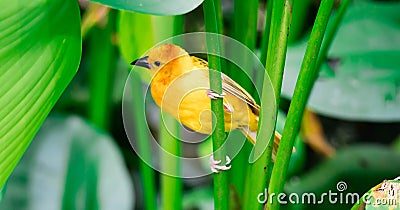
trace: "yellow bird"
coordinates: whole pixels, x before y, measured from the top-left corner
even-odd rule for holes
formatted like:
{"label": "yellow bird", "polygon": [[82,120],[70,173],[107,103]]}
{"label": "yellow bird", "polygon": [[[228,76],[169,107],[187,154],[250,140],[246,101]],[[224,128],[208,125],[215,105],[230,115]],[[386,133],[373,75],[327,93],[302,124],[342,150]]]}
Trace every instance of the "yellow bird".
{"label": "yellow bird", "polygon": [[[234,129],[238,129],[244,133],[252,144],[255,144],[260,110],[260,106],[255,101],[250,94],[234,81],[226,75],[222,73],[222,84],[223,94],[219,95],[209,89],[209,76],[208,63],[202,59],[189,55],[185,50],[178,46],[171,44],[164,44],[151,49],[145,57],[136,60],[131,63],[133,65],[144,67],[149,69],[152,75],[152,79],[150,85],[152,97],[157,105],[164,111],[170,114],[185,126],[199,133],[208,134],[212,134],[212,126],[211,99],[223,98],[224,110],[225,131],[228,132]],[[218,166],[219,161],[215,161],[211,160],[212,169],[215,173],[218,170],[226,170],[230,167],[222,166]],[[281,135],[275,131],[273,158],[274,158],[280,141]],[[228,156],[226,162],[230,162]]]}

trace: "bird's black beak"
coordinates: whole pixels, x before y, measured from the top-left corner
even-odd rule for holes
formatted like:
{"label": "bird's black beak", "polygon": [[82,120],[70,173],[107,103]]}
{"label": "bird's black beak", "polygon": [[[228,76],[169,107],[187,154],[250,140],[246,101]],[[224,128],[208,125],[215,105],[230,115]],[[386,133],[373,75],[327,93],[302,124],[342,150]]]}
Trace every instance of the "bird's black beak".
{"label": "bird's black beak", "polygon": [[132,65],[143,67],[149,69],[153,68],[152,67],[152,65],[148,63],[148,56],[146,56],[141,58],[140,58],[130,63]]}

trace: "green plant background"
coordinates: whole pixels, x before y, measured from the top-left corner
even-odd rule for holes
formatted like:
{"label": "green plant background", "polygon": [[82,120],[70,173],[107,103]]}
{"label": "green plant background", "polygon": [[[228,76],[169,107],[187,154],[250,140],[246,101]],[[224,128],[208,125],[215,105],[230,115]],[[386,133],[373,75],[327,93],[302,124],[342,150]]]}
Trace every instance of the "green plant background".
{"label": "green plant background", "polygon": [[[0,1],[0,170],[0,209],[256,209],[264,209],[255,199],[266,187],[274,192],[297,193],[313,192],[317,195],[335,189],[338,181],[345,181],[349,187],[345,192],[357,192],[360,196],[384,180],[391,180],[399,176],[400,114],[400,24],[399,1],[356,0],[352,1],[314,0],[245,1],[195,0],[180,1],[174,0],[125,1],[117,0],[76,1],[46,0],[18,0],[14,1]],[[245,56],[241,58],[246,72],[255,84],[235,73],[238,68],[213,56],[208,57],[209,65],[229,75],[260,102],[273,98],[257,95],[254,86],[261,88],[271,78],[279,111],[264,106],[260,133],[268,133],[275,128],[283,134],[283,143],[275,163],[270,162],[271,148],[262,153],[261,161],[248,163],[253,146],[247,141],[232,163],[232,170],[215,175],[194,179],[173,178],[155,171],[141,160],[133,151],[125,133],[121,113],[123,88],[126,82],[131,83],[134,101],[130,115],[133,122],[135,139],[146,154],[145,159],[163,166],[174,166],[176,170],[208,171],[208,163],[186,166],[177,161],[159,157],[151,152],[150,135],[157,137],[163,147],[174,154],[193,157],[210,152],[225,141],[222,132],[205,141],[190,147],[177,141],[165,128],[172,128],[175,135],[182,135],[178,122],[167,115],[165,123],[160,121],[160,112],[149,96],[145,98],[144,91],[151,79],[147,69],[135,68],[130,81],[126,81],[131,70],[129,63],[142,56],[151,47],[163,40],[182,33],[199,31],[216,32],[236,39],[260,56],[260,60],[266,67],[265,73],[252,70],[253,62]],[[330,204],[326,202],[320,205],[297,204],[271,205],[271,209],[350,209],[354,204]],[[299,128],[321,134],[335,152],[332,156],[323,155],[324,147],[315,147],[315,142],[305,131],[300,133]],[[302,120],[305,104],[317,117],[321,131]],[[219,78],[211,76],[212,87],[219,91]],[[267,146],[268,135],[260,135],[257,141]],[[216,113],[223,110],[220,101],[212,105]],[[214,48],[220,47],[216,42],[198,44]],[[240,133],[233,131],[232,136],[242,137]],[[313,74],[320,73],[314,83]],[[323,26],[328,19],[327,33]],[[297,152],[291,153],[293,144]],[[145,120],[143,113],[150,113]],[[322,17],[315,21],[317,13]]]}

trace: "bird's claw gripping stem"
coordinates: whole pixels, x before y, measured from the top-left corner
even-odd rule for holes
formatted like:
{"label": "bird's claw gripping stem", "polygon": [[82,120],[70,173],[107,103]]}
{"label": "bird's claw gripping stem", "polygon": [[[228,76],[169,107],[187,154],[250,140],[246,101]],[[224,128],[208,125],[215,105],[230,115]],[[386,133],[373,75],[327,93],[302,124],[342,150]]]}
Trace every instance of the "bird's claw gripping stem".
{"label": "bird's claw gripping stem", "polygon": [[206,92],[207,96],[212,99],[224,98],[223,97],[227,94],[223,93],[219,94],[209,89],[207,89]]}
{"label": "bird's claw gripping stem", "polygon": [[232,167],[228,164],[230,164],[231,160],[227,155],[226,158],[226,164],[221,166],[222,165],[218,165],[223,161],[219,160],[214,160],[213,155],[211,155],[210,158],[210,165],[211,171],[215,173],[219,173],[219,171],[224,170],[225,170],[225,171],[230,169]]}

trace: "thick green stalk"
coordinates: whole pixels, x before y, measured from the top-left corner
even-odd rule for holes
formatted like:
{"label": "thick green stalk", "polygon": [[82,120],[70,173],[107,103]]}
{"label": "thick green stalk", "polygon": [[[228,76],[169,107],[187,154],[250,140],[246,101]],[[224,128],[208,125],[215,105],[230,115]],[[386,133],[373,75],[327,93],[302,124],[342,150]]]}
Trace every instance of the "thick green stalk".
{"label": "thick green stalk", "polygon": [[289,34],[288,41],[289,43],[293,43],[299,39],[303,35],[306,28],[306,25],[309,15],[308,16],[311,7],[314,2],[313,0],[294,0],[293,4],[294,6],[292,10],[292,22],[290,32],[290,36]]}
{"label": "thick green stalk", "polygon": [[155,172],[149,165],[144,162],[152,163],[152,157],[150,141],[148,128],[144,114],[145,112],[144,102],[145,102],[144,96],[142,92],[142,83],[140,77],[137,73],[133,72],[131,74],[132,95],[133,101],[133,117],[134,125],[138,147],[141,155],[140,165],[140,169],[143,186],[145,209],[157,209],[157,204],[155,182]]}
{"label": "thick green stalk", "polygon": [[[257,34],[257,22],[258,6],[259,0],[252,0],[248,1],[238,0],[234,0],[234,26],[233,37],[245,45],[253,52],[256,46]],[[249,165],[248,162],[248,157],[252,148],[251,143],[246,143],[241,149],[232,162],[233,167],[229,172],[229,184],[234,187],[240,199],[243,197],[244,193],[246,174]],[[255,95],[257,93],[253,87],[251,79],[250,78],[254,77],[253,66],[253,58],[247,54],[235,57],[242,60],[239,61],[242,68],[240,68],[235,65],[229,65],[229,76],[249,92],[251,93],[256,100],[260,97]],[[231,203],[231,208],[234,208],[233,204],[239,205],[242,200],[232,200],[233,196],[231,196],[230,205]],[[246,77],[245,72],[251,77],[249,78]],[[238,133],[237,138],[241,138],[240,134]],[[236,135],[231,133],[230,135]]]}
{"label": "thick green stalk", "polygon": [[322,45],[317,61],[317,65],[315,69],[320,70],[322,63],[326,61],[328,50],[329,50],[332,43],[333,39],[335,36],[340,23],[342,20],[346,10],[350,2],[350,0],[342,0],[340,5],[331,21],[331,23],[328,28],[324,39]]}
{"label": "thick green stalk", "polygon": [[[273,1],[267,1],[266,10],[265,24],[264,27],[262,39],[260,49],[261,47],[261,53],[260,58],[261,62],[265,62],[267,57],[268,48],[268,44],[269,42],[271,25],[272,15]],[[264,77],[264,72],[262,72],[262,77],[259,78],[263,79]]]}
{"label": "thick green stalk", "polygon": [[[180,159],[175,157],[181,157],[180,127],[180,123],[167,113],[162,113],[160,121],[160,142],[161,146],[164,150],[171,154],[161,157],[162,168],[162,172],[167,173],[165,174],[161,173],[161,187],[162,209],[171,209],[178,210],[182,209],[182,185],[183,187],[182,180],[179,176],[173,177],[167,174],[175,174],[177,175],[181,174],[181,166]],[[184,19],[183,16],[174,16],[174,35],[182,34],[183,32]]]}
{"label": "thick green stalk", "polygon": [[[236,209],[243,205],[244,197],[246,194],[245,189],[249,188],[245,184],[247,176],[249,172],[249,168],[248,159],[252,149],[253,145],[249,142],[245,142],[245,144],[241,147],[239,152],[232,161],[231,165],[234,166],[228,171],[229,176],[230,196],[230,209]],[[229,137],[233,139],[243,139],[243,134],[238,132],[231,132]],[[236,199],[239,198],[240,200]]]}
{"label": "thick green stalk", "polygon": [[[271,24],[271,28],[268,48],[267,55],[266,66],[266,70],[268,74],[274,88],[274,92],[277,106],[279,105],[282,82],[286,56],[288,37],[291,24],[291,12],[293,5],[293,0],[280,0],[273,3],[272,19]],[[266,84],[268,77],[264,77],[264,84]],[[264,98],[263,98],[265,102],[269,98]]]}
{"label": "thick green stalk", "polygon": [[[267,1],[265,23],[261,43],[260,50],[261,48],[260,60],[265,66],[266,62],[269,43],[270,34],[271,24],[272,15],[273,1]],[[256,86],[258,87],[262,87],[263,85],[265,71],[263,72],[259,71],[261,72],[257,72],[256,82]]]}
{"label": "thick green stalk", "polygon": [[[213,126],[214,132],[212,133],[213,145],[213,155],[215,160],[221,160],[221,164],[226,164],[225,160],[226,152],[220,148],[225,142],[224,114],[223,103],[223,99],[216,99],[211,101],[211,108],[215,116],[213,119]],[[218,94],[222,94],[221,67],[221,63],[219,57],[213,55],[218,55],[220,51],[220,40],[214,36],[207,36],[207,47],[209,52],[208,57],[209,68],[212,70],[209,72],[210,80],[210,89]],[[214,209],[218,210],[229,209],[228,205],[229,193],[227,185],[228,183],[227,171],[222,171],[214,174]],[[219,0],[205,0],[203,4],[206,32],[220,33],[220,28],[221,8],[215,6],[220,4]]]}
{"label": "thick green stalk", "polygon": [[[222,5],[221,0],[214,0],[214,5],[216,17],[216,21],[218,29],[218,33],[221,34],[223,34],[223,30],[224,30],[223,26],[223,22]],[[204,17],[206,19],[211,18],[213,17]],[[216,33],[217,33],[217,31],[213,31]],[[206,22],[206,20],[204,21]],[[208,23],[204,23],[206,24]]]}
{"label": "thick green stalk", "polygon": [[114,30],[116,11],[112,10],[109,13],[107,24],[103,29],[97,27],[93,28],[90,34],[89,41],[90,48],[89,49],[89,89],[90,93],[88,114],[90,121],[103,130],[107,130],[109,125],[109,117],[111,102],[111,96],[113,84],[115,64],[116,62],[116,50],[112,43],[112,34]]}
{"label": "thick green stalk", "polygon": [[[291,18],[292,1],[288,0],[282,0],[273,2],[271,25],[266,66],[268,75],[265,74],[264,79],[262,97],[262,103],[259,128],[257,138],[257,142],[254,154],[261,154],[260,158],[251,165],[251,176],[247,185],[251,185],[245,207],[248,209],[263,209],[263,204],[258,202],[257,198],[259,193],[263,193],[265,188],[267,187],[267,182],[269,178],[269,172],[271,165],[271,159],[273,140],[274,136],[267,135],[270,130],[269,128],[274,127],[275,119],[267,116],[275,116],[276,119],[277,110],[273,110],[267,106],[267,101],[271,100],[271,95],[268,94],[268,90],[269,78],[271,78],[272,85],[274,89],[274,93],[276,104],[279,104],[279,100],[281,88],[287,45],[287,39],[289,31]],[[263,151],[268,143],[268,145],[265,151]]]}
{"label": "thick green stalk", "polygon": [[255,50],[257,31],[257,24],[258,6],[259,0],[250,0],[246,1],[240,0],[234,0],[234,38],[246,45],[250,50]]}
{"label": "thick green stalk", "polygon": [[180,174],[181,166],[179,159],[181,152],[181,145],[180,141],[175,137],[179,137],[179,133],[180,127],[177,121],[171,116],[169,114],[163,113],[160,119],[161,126],[160,131],[160,144],[163,149],[170,154],[161,157],[162,167],[161,169],[163,173],[168,173],[168,174],[162,174],[161,177],[161,185],[162,209],[171,209],[178,210],[182,209],[182,181],[180,177],[176,177],[168,175],[169,174],[176,174],[176,175]]}
{"label": "thick green stalk", "polygon": [[[257,24],[258,6],[259,0],[249,0],[245,1],[241,0],[234,0],[234,17],[233,38],[239,41],[248,47],[252,51],[254,51],[256,45],[257,35]],[[244,88],[256,98],[259,96],[254,95],[258,92],[252,90],[254,90],[251,78],[255,78],[254,75],[253,68],[254,64],[253,57],[247,54],[238,54],[241,52],[234,52],[236,57],[241,65],[241,68],[235,65],[229,65],[229,75],[233,80],[238,81],[240,85]],[[245,72],[250,77],[249,80],[245,74]],[[227,51],[229,54],[229,49]]]}
{"label": "thick green stalk", "polygon": [[[286,177],[288,167],[292,150],[296,136],[299,130],[306,103],[314,83],[315,75],[319,72],[316,68],[316,59],[318,55],[329,18],[334,4],[334,0],[322,0],[316,18],[302,64],[288,113],[288,115],[284,129],[283,135],[277,155],[275,165],[273,169],[268,192],[277,195],[282,192]],[[268,202],[268,209],[279,209],[280,205],[277,199],[277,196],[272,197]]]}

